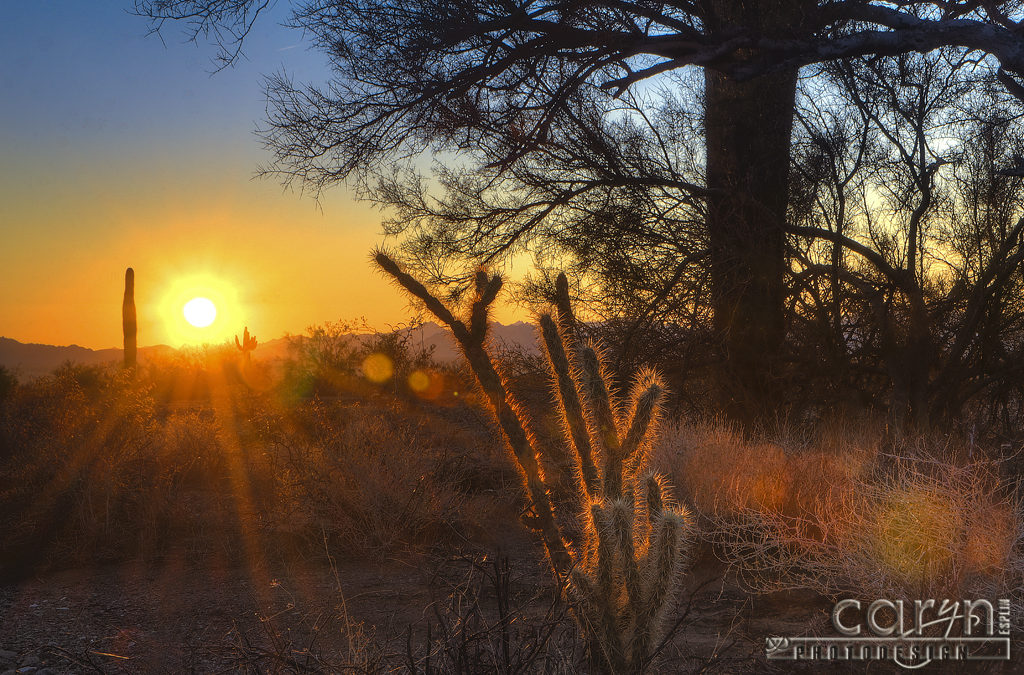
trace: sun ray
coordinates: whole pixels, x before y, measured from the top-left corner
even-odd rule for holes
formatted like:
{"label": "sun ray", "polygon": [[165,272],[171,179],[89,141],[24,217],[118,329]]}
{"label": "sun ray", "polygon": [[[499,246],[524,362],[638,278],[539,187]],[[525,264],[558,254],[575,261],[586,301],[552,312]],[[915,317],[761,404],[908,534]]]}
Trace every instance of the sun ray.
{"label": "sun ray", "polygon": [[244,564],[249,573],[261,609],[270,605],[270,576],[267,569],[260,525],[256,520],[257,509],[252,485],[244,456],[246,449],[242,444],[239,432],[240,426],[239,413],[236,407],[237,401],[233,396],[223,368],[215,365],[211,370],[211,401],[214,415],[221,429],[228,469],[228,477],[243,548]]}

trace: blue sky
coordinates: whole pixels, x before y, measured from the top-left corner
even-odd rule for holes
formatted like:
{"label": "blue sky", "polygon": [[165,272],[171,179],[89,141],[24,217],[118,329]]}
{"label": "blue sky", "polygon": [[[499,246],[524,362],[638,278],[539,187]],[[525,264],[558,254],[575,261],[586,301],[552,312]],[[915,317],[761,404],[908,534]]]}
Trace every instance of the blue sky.
{"label": "blue sky", "polygon": [[208,45],[188,43],[183,27],[168,23],[162,38],[147,34],[147,20],[127,13],[127,2],[86,2],[82,0],[42,0],[30,2],[7,0],[0,35],[5,64],[0,76],[3,96],[0,100],[0,135],[6,147],[24,148],[47,157],[64,157],[68,151],[114,155],[164,148],[167,142],[197,149],[212,141],[259,158],[258,147],[251,133],[264,111],[261,75],[283,68],[306,79],[322,80],[327,76],[318,54],[307,51],[298,32],[279,25],[286,17],[287,3],[279,3],[272,14],[259,22],[246,45],[246,56],[232,68],[213,74],[215,49]]}

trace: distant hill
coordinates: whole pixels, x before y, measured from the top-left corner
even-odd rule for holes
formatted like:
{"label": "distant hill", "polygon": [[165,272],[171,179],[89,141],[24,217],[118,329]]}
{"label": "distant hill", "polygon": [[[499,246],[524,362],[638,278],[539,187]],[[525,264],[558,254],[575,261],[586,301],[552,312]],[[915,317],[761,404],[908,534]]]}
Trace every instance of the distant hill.
{"label": "distant hill", "polygon": [[[115,348],[95,350],[76,345],[59,346],[21,342],[0,336],[0,365],[16,372],[20,379],[32,379],[49,373],[66,362],[88,365],[95,365],[122,362],[123,350]],[[434,347],[434,358],[440,362],[452,362],[462,357],[448,330],[434,323],[427,323],[417,328],[405,330],[411,333],[411,344],[417,346]],[[491,329],[492,342],[510,345],[518,345],[530,351],[539,350],[534,327],[526,322],[518,322],[510,325],[492,324]],[[267,361],[277,361],[287,358],[289,341],[295,338],[279,338],[259,343],[252,357]],[[139,347],[138,356],[140,364],[151,358],[163,358],[176,352],[175,348],[165,345]],[[364,340],[371,336],[361,335],[355,339]]]}
{"label": "distant hill", "polygon": [[[30,379],[49,373],[66,362],[70,362],[85,365],[98,365],[123,361],[123,350],[114,348],[98,350],[94,350],[77,345],[59,346],[31,343],[24,343],[8,338],[0,337],[0,365],[13,370],[22,379]],[[164,345],[138,348],[138,357],[140,362],[175,352],[174,348]]]}
{"label": "distant hill", "polygon": [[[411,343],[415,345],[434,346],[434,358],[440,362],[451,362],[462,358],[461,352],[448,329],[431,322],[410,331],[412,335]],[[540,350],[534,325],[523,322],[517,322],[510,325],[492,323],[490,329],[491,339],[493,343],[499,344],[503,343],[509,346],[519,345],[531,351]]]}

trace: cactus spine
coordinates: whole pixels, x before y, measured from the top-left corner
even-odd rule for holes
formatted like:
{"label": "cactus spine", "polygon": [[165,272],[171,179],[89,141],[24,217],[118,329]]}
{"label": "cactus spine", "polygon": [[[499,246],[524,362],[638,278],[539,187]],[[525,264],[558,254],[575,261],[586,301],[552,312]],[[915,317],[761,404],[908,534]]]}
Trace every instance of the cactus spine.
{"label": "cactus spine", "polygon": [[665,389],[659,374],[649,369],[638,373],[626,409],[611,396],[610,380],[600,351],[592,345],[565,347],[576,342],[575,321],[569,304],[567,278],[560,274],[556,287],[559,323],[549,314],[540,315],[539,321],[575,471],[572,487],[584,533],[577,543],[567,543],[551,502],[538,460],[541,448],[531,431],[525,411],[514,399],[485,347],[488,311],[502,285],[501,276],[477,272],[475,295],[467,322],[460,319],[385,253],[379,251],[374,258],[381,268],[450,328],[490,403],[509,446],[520,466],[535,515],[529,520],[540,535],[558,582],[563,585],[596,666],[609,673],[641,672],[649,665],[663,631],[668,603],[677,588],[691,521],[685,508],[672,505],[663,479],[647,472],[647,453],[656,428]]}
{"label": "cactus spine", "polygon": [[254,351],[257,345],[257,341],[255,337],[250,335],[247,327],[245,327],[241,342],[236,334],[235,339],[235,343],[238,350],[242,352],[246,364],[250,364],[251,352]]}
{"label": "cactus spine", "polygon": [[122,311],[123,338],[124,354],[124,368],[134,368],[137,361],[137,325],[136,310],[134,298],[134,269],[130,267],[126,269]]}

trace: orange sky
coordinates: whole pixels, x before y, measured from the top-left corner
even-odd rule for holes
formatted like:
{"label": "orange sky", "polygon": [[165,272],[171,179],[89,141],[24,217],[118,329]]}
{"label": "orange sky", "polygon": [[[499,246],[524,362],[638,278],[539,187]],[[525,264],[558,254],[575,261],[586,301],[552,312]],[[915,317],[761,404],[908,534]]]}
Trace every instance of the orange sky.
{"label": "orange sky", "polygon": [[[351,198],[342,186],[324,195],[319,206],[311,197],[284,191],[276,180],[252,180],[257,165],[270,161],[252,132],[264,115],[260,75],[282,68],[322,80],[322,56],[296,47],[296,34],[271,22],[252,35],[247,62],[211,77],[208,50],[145,36],[146,23],[119,8],[58,0],[65,10],[55,15],[31,4],[13,7],[0,31],[0,57],[13,66],[0,75],[0,148],[0,335],[22,341],[103,348],[121,345],[120,309],[125,267],[135,268],[140,345],[226,341],[246,326],[262,340],[303,332],[310,324],[363,317],[377,329],[405,321],[412,313],[405,297],[369,265],[369,251],[380,242],[380,212]],[[188,331],[180,310],[189,293],[220,298],[219,318],[206,332]],[[495,316],[506,323],[524,316],[508,307]]]}
{"label": "orange sky", "polygon": [[[7,244],[0,251],[1,335],[27,342],[80,345],[97,348],[121,345],[120,311],[125,267],[134,267],[140,345],[229,340],[245,326],[263,340],[301,331],[315,322],[363,317],[377,329],[404,321],[413,314],[405,296],[373,270],[368,252],[383,239],[379,234],[380,213],[367,204],[352,200],[342,188],[324,196],[319,207],[311,198],[283,191],[273,180],[254,180],[243,158],[207,165],[186,175],[176,173],[178,159],[155,158],[145,171],[134,171],[134,161],[110,165],[94,176],[83,163],[76,185],[55,186],[4,174],[3,183],[19,197],[5,209],[7,216],[23,226],[4,234]],[[180,311],[183,303],[196,295],[205,295],[218,302],[218,319],[208,330],[189,330]],[[520,317],[507,308],[497,318],[508,322]]]}

